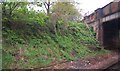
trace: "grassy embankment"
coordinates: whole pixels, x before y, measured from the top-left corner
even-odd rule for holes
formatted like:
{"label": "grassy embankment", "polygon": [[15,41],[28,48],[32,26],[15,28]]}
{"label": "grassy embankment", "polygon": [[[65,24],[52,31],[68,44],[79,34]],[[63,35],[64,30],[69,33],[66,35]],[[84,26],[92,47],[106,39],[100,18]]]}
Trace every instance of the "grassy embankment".
{"label": "grassy embankment", "polygon": [[92,34],[95,32],[90,32],[83,23],[73,23],[71,24],[70,24],[68,29],[63,31],[63,33],[57,33],[56,35],[51,33],[46,30],[41,30],[41,28],[45,28],[37,25],[29,25],[19,26],[15,28],[9,29],[11,28],[3,28],[3,58],[3,68],[36,68],[43,67],[56,63],[64,61],[68,61],[75,60],[79,58],[83,58],[89,56],[93,56],[107,53],[107,51],[105,50],[94,51],[89,49],[91,47],[100,47],[98,43]]}

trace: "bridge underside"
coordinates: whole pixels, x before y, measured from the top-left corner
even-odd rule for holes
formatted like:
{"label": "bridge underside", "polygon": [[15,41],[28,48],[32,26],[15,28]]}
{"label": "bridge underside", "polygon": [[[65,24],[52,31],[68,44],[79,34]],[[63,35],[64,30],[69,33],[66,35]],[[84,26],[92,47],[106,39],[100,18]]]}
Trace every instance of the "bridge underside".
{"label": "bridge underside", "polygon": [[118,19],[113,20],[106,22],[102,23],[102,30],[103,28],[102,33],[103,33],[102,38],[102,42],[105,48],[109,48],[112,49],[113,48],[114,49],[120,47],[120,18]]}

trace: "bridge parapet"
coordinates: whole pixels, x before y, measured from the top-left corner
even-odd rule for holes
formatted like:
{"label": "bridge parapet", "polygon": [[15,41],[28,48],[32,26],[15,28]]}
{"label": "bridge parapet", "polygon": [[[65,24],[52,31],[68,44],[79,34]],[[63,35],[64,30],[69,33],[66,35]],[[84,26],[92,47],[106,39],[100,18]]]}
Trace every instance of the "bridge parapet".
{"label": "bridge parapet", "polygon": [[[99,8],[93,12],[92,14],[89,15],[88,16],[84,17],[84,21],[85,21],[85,23],[90,24],[98,20],[103,19],[104,21],[102,22],[109,21],[109,20],[104,20],[104,19],[110,19],[110,20],[113,20],[111,19],[111,16],[113,19],[115,19],[117,18],[120,17],[119,12],[120,12],[120,1],[119,2],[112,2],[101,8]],[[108,18],[108,17],[110,17]],[[103,18],[105,18],[103,19]]]}

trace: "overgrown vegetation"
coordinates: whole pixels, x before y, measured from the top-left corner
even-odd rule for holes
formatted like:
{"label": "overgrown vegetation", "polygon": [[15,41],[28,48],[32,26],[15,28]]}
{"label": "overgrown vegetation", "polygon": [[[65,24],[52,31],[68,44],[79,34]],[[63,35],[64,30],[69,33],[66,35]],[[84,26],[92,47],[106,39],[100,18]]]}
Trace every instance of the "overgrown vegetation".
{"label": "overgrown vegetation", "polygon": [[[12,68],[10,69],[17,68],[33,68],[46,67],[46,66],[61,62],[74,60],[85,57],[92,54],[96,53],[96,55],[101,53],[102,52],[107,52],[104,50],[100,50],[96,52],[96,51],[88,49],[91,47],[99,48],[100,46],[98,42],[94,37],[93,34],[95,32],[91,31],[91,33],[86,27],[84,23],[80,22],[72,22],[68,20],[67,23],[63,21],[60,19],[56,19],[56,22],[51,25],[49,21],[50,20],[50,16],[47,16],[45,13],[39,12],[38,13],[32,10],[28,11],[26,7],[27,2],[24,6],[20,7],[14,11],[11,15],[11,16],[7,17],[3,13],[3,19],[2,17],[3,24],[3,28],[2,26],[3,34],[2,32],[3,38],[3,46],[2,50],[3,58],[2,56],[3,62],[3,68],[8,68],[6,69]],[[54,29],[52,30],[51,28],[53,25],[57,32],[53,33]],[[8,9],[8,5],[7,4],[7,8],[5,5],[4,9]],[[63,27],[66,25],[67,25],[65,28]],[[8,13],[6,12],[6,14],[10,14]],[[5,3],[8,4],[10,5],[9,3]]]}

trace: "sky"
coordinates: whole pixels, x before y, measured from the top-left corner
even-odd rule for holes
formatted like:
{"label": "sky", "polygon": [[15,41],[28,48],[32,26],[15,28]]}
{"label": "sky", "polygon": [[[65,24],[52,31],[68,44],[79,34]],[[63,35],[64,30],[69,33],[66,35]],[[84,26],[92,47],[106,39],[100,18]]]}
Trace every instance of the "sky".
{"label": "sky", "polygon": [[[88,13],[88,15],[93,12],[94,12],[94,10],[98,9],[96,8],[101,8],[108,4],[109,3],[115,0],[75,0],[75,2],[81,3],[77,5],[78,10],[79,9],[82,9],[82,12],[81,12],[84,17],[85,12],[86,13]],[[40,11],[40,8],[35,8],[37,11],[39,9]],[[56,0],[51,0],[54,1]],[[64,1],[66,0],[61,0]],[[42,7],[41,9],[43,9]],[[72,1],[74,0],[71,0]],[[68,0],[68,1],[69,1],[69,0]]]}
{"label": "sky", "polygon": [[89,11],[89,13],[95,12],[93,11],[97,9],[97,8],[101,8],[109,3],[113,1],[114,0],[78,0],[76,1],[80,3],[81,4],[77,7],[82,8],[82,13],[83,15]]}

